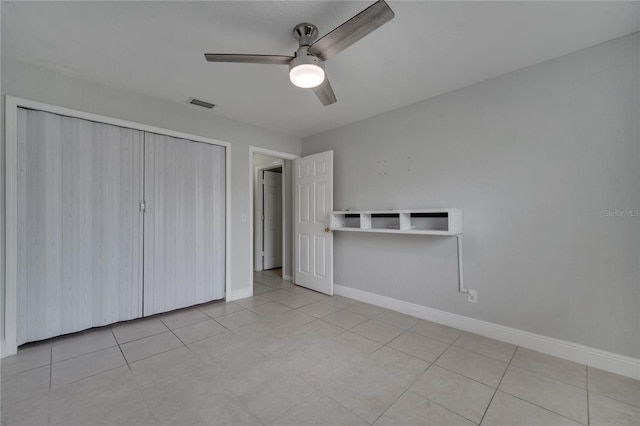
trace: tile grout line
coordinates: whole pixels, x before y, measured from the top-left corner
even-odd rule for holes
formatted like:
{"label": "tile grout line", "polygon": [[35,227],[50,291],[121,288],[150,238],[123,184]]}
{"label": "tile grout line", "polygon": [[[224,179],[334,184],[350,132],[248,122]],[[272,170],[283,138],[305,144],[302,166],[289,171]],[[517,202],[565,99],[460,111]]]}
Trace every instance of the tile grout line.
{"label": "tile grout line", "polygon": [[[372,424],[379,420],[407,391],[410,391],[410,388],[426,373],[435,363],[453,344],[462,334],[462,333],[453,342],[449,344],[446,349],[427,366],[424,371],[422,371],[418,377],[411,382],[407,387],[386,409],[376,418]],[[416,325],[411,327],[411,328],[395,338],[374,352],[374,353],[383,348],[387,346],[387,345],[406,333]],[[415,358],[423,361],[428,362],[398,349],[389,346],[389,348],[399,351]],[[461,417],[465,418],[465,417],[446,408],[441,407]],[[433,402],[419,395],[418,396],[433,403]],[[439,406],[439,404],[435,404]]]}
{"label": "tile grout line", "polygon": [[123,358],[130,372],[131,372],[131,368],[129,364],[128,360],[125,355],[120,344],[115,336],[113,329],[110,326],[110,330],[118,347]]}
{"label": "tile grout line", "polygon": [[[154,421],[154,425],[158,425],[155,417],[138,382],[133,374],[131,367],[128,360],[124,354],[121,346],[116,337],[112,327],[110,326],[111,331],[120,351],[122,355],[125,360],[127,367],[134,383],[144,402],[146,408]],[[146,337],[151,337],[150,335]],[[136,339],[139,340],[141,339]],[[125,342],[128,343],[130,342]]]}
{"label": "tile grout line", "polygon": [[49,367],[50,365],[49,384],[48,401],[47,420],[47,424],[48,426],[51,422],[51,418],[52,400],[52,383],[53,361],[53,343],[51,343],[50,352],[50,362]]}
{"label": "tile grout line", "polygon": [[590,425],[591,421],[590,420],[590,406],[589,385],[589,370],[588,366],[585,365],[586,381],[586,388],[587,408],[587,425]]}
{"label": "tile grout line", "polygon": [[506,368],[502,375],[500,380],[496,387],[492,396],[480,420],[479,424],[481,424],[485,417],[491,405],[506,374],[509,368],[510,367],[514,357],[519,348],[517,345],[511,356]]}

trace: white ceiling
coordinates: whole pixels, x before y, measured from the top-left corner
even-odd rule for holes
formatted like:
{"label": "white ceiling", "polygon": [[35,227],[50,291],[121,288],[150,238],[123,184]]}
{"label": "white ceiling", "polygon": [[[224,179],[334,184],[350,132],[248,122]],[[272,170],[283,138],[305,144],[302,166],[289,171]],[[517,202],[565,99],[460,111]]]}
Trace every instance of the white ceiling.
{"label": "white ceiling", "polygon": [[640,30],[640,2],[407,2],[389,0],[389,4],[396,14],[394,19],[329,61],[326,68],[338,100],[334,105],[323,107],[311,90],[295,88],[288,80],[288,69],[284,66],[243,64],[206,63],[202,53],[251,53],[292,55],[298,46],[290,31],[299,22],[313,22],[323,35],[373,2],[280,1],[120,2],[2,2],[2,60],[17,60],[55,69],[67,74],[186,105],[186,99],[192,96],[217,104],[211,113],[301,137],[306,137],[559,56]]}

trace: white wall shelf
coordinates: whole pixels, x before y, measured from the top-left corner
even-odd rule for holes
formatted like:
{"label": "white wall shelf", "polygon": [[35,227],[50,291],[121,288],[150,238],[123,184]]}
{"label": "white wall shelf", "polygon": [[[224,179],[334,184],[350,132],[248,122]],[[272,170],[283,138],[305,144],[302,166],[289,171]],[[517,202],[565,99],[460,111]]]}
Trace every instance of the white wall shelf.
{"label": "white wall shelf", "polygon": [[455,236],[457,240],[458,268],[459,291],[463,293],[470,293],[464,286],[463,275],[462,250],[463,214],[462,208],[445,208],[443,209],[386,210],[350,211],[352,210],[336,211],[331,212],[331,231],[340,231],[398,234],[431,235],[440,236]]}
{"label": "white wall shelf", "polygon": [[331,215],[331,230],[336,231],[372,232],[383,233],[412,234],[454,236],[463,233],[462,208],[446,208],[444,209],[389,210],[351,211],[333,211]]}

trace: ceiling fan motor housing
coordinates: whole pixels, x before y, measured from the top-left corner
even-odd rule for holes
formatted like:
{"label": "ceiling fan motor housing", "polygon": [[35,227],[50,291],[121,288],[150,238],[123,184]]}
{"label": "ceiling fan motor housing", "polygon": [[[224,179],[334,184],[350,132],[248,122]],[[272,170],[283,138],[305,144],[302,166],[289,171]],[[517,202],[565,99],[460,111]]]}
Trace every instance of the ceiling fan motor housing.
{"label": "ceiling fan motor housing", "polygon": [[290,61],[289,66],[290,70],[302,64],[315,65],[323,69],[325,69],[324,61],[317,57],[307,51],[308,50],[307,46],[301,46],[296,52],[294,58]]}
{"label": "ceiling fan motor housing", "polygon": [[308,23],[302,23],[295,26],[293,32],[294,38],[299,41],[299,46],[310,46],[314,42],[318,35],[318,30],[316,26],[312,24]]}

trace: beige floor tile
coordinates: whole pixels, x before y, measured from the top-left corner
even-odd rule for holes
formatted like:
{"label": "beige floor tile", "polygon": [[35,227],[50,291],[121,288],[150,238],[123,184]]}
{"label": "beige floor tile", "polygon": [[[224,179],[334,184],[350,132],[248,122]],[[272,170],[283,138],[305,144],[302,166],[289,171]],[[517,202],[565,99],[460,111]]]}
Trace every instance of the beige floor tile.
{"label": "beige floor tile", "polygon": [[543,408],[529,403],[523,400],[498,391],[492,401],[482,422],[482,426],[509,426],[525,424],[540,426],[579,426],[580,424]]}
{"label": "beige floor tile", "polygon": [[238,303],[213,302],[182,310],[78,333],[21,348],[17,356],[2,359],[2,426],[53,424],[157,424],[193,425],[224,424],[254,425],[361,424],[391,425],[466,424],[482,421],[482,425],[573,425],[589,421],[593,425],[640,425],[640,385],[638,381],[490,339],[339,296],[329,296],[300,287],[266,273],[256,275],[256,287],[265,292]]}
{"label": "beige floor tile", "polygon": [[500,382],[509,364],[476,353],[452,346],[443,353],[434,364],[492,387],[496,388]]}
{"label": "beige floor tile", "polygon": [[353,366],[353,363],[333,353],[323,350],[310,349],[286,360],[281,362],[278,368],[283,368],[318,386],[327,382]]}
{"label": "beige floor tile", "polygon": [[387,346],[385,346],[372,354],[367,360],[359,364],[371,367],[371,371],[379,371],[384,378],[385,382],[396,385],[403,388],[407,388],[412,383],[428,368],[429,363]]}
{"label": "beige floor tile", "polygon": [[511,359],[516,349],[517,346],[471,333],[464,332],[453,344],[454,346],[474,352],[505,362],[510,362]]}
{"label": "beige floor tile", "polygon": [[290,291],[287,291],[283,289],[278,289],[273,291],[266,293],[261,297],[263,297],[267,298],[273,301],[277,301],[283,298],[290,297],[294,294]]}
{"label": "beige floor tile", "polygon": [[281,359],[288,356],[294,356],[317,346],[322,346],[325,342],[345,331],[338,327],[319,320],[315,320],[300,327],[290,330],[280,331],[274,339],[268,339],[265,345],[261,348],[261,352],[273,359]]}
{"label": "beige floor tile", "polygon": [[[338,295],[328,296],[321,293],[318,293],[326,298],[326,300],[335,305],[343,308],[347,308],[359,302],[353,299]],[[316,293],[318,292],[313,292]]]}
{"label": "beige floor tile", "polygon": [[161,353],[184,345],[171,331],[163,333],[137,340],[123,344],[120,347],[128,363],[132,363],[141,359]]}
{"label": "beige floor tile", "polygon": [[277,373],[272,373],[264,376],[253,386],[240,393],[239,397],[245,407],[263,423],[266,424],[270,422],[298,404],[311,394],[317,389],[315,385],[300,377],[293,375],[283,376]]}
{"label": "beige floor tile", "polygon": [[47,342],[33,344],[20,347],[17,354],[12,356],[7,357],[0,360],[2,378],[4,378],[14,374],[51,364],[51,358],[52,344],[48,340]]}
{"label": "beige floor tile", "polygon": [[565,360],[535,351],[519,347],[516,352],[511,362],[512,365],[537,373],[586,389],[586,366],[581,364]]}
{"label": "beige floor tile", "polygon": [[510,365],[500,385],[499,390],[517,397],[584,424],[587,424],[587,399],[586,390],[548,377],[512,366]]}
{"label": "beige floor tile", "polygon": [[382,312],[375,316],[375,319],[405,330],[410,328],[417,324],[420,320],[417,318],[394,311],[385,309]]}
{"label": "beige floor tile", "polygon": [[410,391],[407,391],[373,424],[377,426],[406,426],[427,425],[450,426],[473,426],[473,423],[457,414],[429,401]]}
{"label": "beige floor tile", "polygon": [[475,381],[433,365],[409,388],[416,394],[462,416],[476,424],[480,422],[494,394],[494,389]]}
{"label": "beige floor tile", "polygon": [[406,332],[395,339],[388,344],[389,346],[429,362],[433,362],[435,360],[447,349],[448,345],[445,343],[417,334],[409,332]]}
{"label": "beige floor tile", "polygon": [[636,406],[640,406],[640,381],[601,370],[596,368],[588,367],[588,387],[589,391],[598,393],[605,396]]}
{"label": "beige floor tile", "polygon": [[11,404],[15,401],[27,400],[27,399],[42,395],[47,395],[50,387],[50,366],[46,365],[9,376],[2,376],[1,388],[2,394],[2,405]]}
{"label": "beige floor tile", "polygon": [[230,333],[227,329],[214,320],[209,319],[204,321],[176,329],[172,332],[185,344],[188,344],[220,334],[225,333]]}
{"label": "beige floor tile", "polygon": [[351,412],[340,404],[318,392],[316,392],[270,423],[272,426],[324,426],[328,425],[337,426],[365,426],[369,424]]}
{"label": "beige floor tile", "polygon": [[252,296],[254,297],[249,297],[244,299],[236,300],[235,299],[234,303],[247,309],[250,308],[254,307],[267,303],[271,301],[271,299],[261,296]]}
{"label": "beige floor tile", "polygon": [[253,296],[275,290],[273,288],[254,280],[253,285]]}
{"label": "beige floor tile", "polygon": [[326,294],[314,291],[298,285],[293,285],[295,286],[285,289],[295,295],[304,296],[308,297],[314,300],[314,302],[321,301],[332,301],[335,296],[330,296]]}
{"label": "beige floor tile", "polygon": [[258,315],[264,318],[268,318],[275,317],[279,315],[292,310],[291,308],[285,305],[267,299],[267,303],[262,304],[248,308],[253,312]]}
{"label": "beige floor tile", "polygon": [[368,316],[356,313],[344,308],[326,316],[322,318],[322,320],[338,326],[345,329],[350,329],[368,320],[369,318]]}
{"label": "beige floor tile", "polygon": [[428,365],[426,362],[391,348],[384,347],[351,368],[344,371],[338,376],[321,388],[323,394],[335,400],[369,423],[373,422],[392,404],[425,369]]}
{"label": "beige floor tile", "polygon": [[[278,329],[275,325],[271,323],[269,318],[265,318],[263,321],[253,322],[233,330],[233,334],[239,337],[251,340],[253,344],[257,345],[262,344],[270,339],[272,335],[277,333]],[[275,315],[275,317],[279,317],[281,315]],[[298,311],[289,311],[293,313]]]}
{"label": "beige floor tile", "polygon": [[590,425],[595,426],[608,426],[612,425],[623,426],[635,426],[640,425],[640,408],[636,406],[631,405],[590,392],[589,395],[589,415]]}
{"label": "beige floor tile", "polygon": [[337,357],[353,363],[357,363],[367,358],[373,353],[382,347],[382,345],[369,339],[350,332],[345,332],[323,342],[322,346],[314,348],[315,351]]}
{"label": "beige floor tile", "polygon": [[78,356],[83,355],[103,349],[116,346],[117,343],[109,326],[97,329],[92,329],[57,339],[53,342],[52,355],[52,361],[53,363]]}
{"label": "beige floor tile", "polygon": [[284,313],[276,315],[272,317],[268,318],[268,324],[272,327],[277,330],[287,330],[297,328],[305,325],[316,320],[316,318],[312,316],[303,313],[298,310],[291,310]]}
{"label": "beige floor tile", "polygon": [[232,302],[214,302],[207,304],[198,306],[198,309],[210,317],[214,318],[235,312],[244,310],[244,308]]}
{"label": "beige floor tile", "polygon": [[240,335],[234,332],[230,334],[224,333],[188,345],[190,350],[199,358],[205,360],[214,358],[218,356],[245,351],[257,351],[261,346],[260,341],[257,341],[250,336],[248,337]]}
{"label": "beige floor tile", "polygon": [[316,297],[306,294],[296,294],[292,293],[288,296],[279,298],[280,299],[275,300],[280,303],[288,306],[293,309],[297,309],[302,307],[313,303],[317,301]]}
{"label": "beige floor tile", "polygon": [[463,332],[460,330],[425,320],[421,320],[411,328],[410,331],[424,336],[450,344],[454,342]]}
{"label": "beige floor tile", "polygon": [[254,281],[257,281],[266,285],[274,287],[283,284],[292,284],[286,281],[285,281],[278,277],[267,274],[254,273]]}
{"label": "beige floor tile", "polygon": [[0,418],[3,425],[11,426],[15,425],[42,426],[48,425],[49,415],[49,394],[47,392],[31,396],[21,399],[12,401],[7,403],[3,402],[0,408]]}
{"label": "beige floor tile", "polygon": [[108,371],[127,364],[118,346],[87,354],[53,364],[51,368],[51,387],[54,388],[104,372]]}
{"label": "beige floor tile", "polygon": [[329,300],[323,300],[304,306],[298,310],[300,311],[317,318],[321,318],[331,314],[342,309],[342,306],[333,303]]}
{"label": "beige floor tile", "polygon": [[254,322],[263,321],[264,319],[258,315],[257,315],[252,312],[247,310],[245,310],[236,312],[217,317],[215,320],[228,329],[233,330]]}
{"label": "beige floor tile", "polygon": [[386,344],[404,332],[404,330],[402,329],[374,319],[371,319],[351,329],[351,331],[362,336],[370,339],[382,344]]}
{"label": "beige floor tile", "polygon": [[118,343],[121,344],[158,334],[168,331],[168,329],[164,324],[164,323],[157,318],[150,318],[146,319],[140,319],[112,325],[112,331]]}
{"label": "beige floor tile", "polygon": [[365,303],[359,302],[355,302],[357,303],[351,305],[345,308],[353,312],[368,316],[370,319],[381,313],[384,309],[380,307],[373,305]]}
{"label": "beige floor tile", "polygon": [[185,375],[192,374],[196,375],[203,372],[203,362],[185,347],[183,346],[131,363],[129,366],[134,377],[141,389],[156,386],[164,386],[164,383],[169,382]]}
{"label": "beige floor tile", "polygon": [[51,397],[50,425],[153,425],[154,421],[135,382],[128,368],[125,366],[81,380],[68,384],[52,390]]}
{"label": "beige floor tile", "polygon": [[243,408],[239,400],[210,378],[188,374],[166,383],[162,386],[149,387],[144,390],[145,398],[150,409],[156,419],[156,424],[161,425],[260,425],[258,419]]}
{"label": "beige floor tile", "polygon": [[321,390],[322,394],[331,398],[347,408],[352,412],[370,423],[372,423],[401,395],[405,388],[394,386],[384,382],[381,376],[369,374],[366,370],[355,370],[344,374],[325,385]]}
{"label": "beige floor tile", "polygon": [[210,318],[202,312],[196,307],[191,307],[163,314],[157,317],[171,330],[193,324]]}

